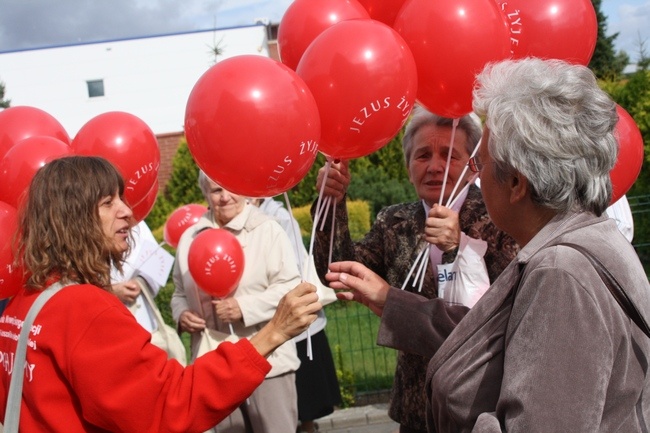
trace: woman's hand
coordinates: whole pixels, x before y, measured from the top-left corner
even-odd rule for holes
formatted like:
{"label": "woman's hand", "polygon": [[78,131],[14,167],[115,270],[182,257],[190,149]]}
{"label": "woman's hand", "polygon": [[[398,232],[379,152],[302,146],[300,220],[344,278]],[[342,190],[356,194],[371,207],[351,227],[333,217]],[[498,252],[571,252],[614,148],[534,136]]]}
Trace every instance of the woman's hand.
{"label": "woman's hand", "polygon": [[250,341],[260,354],[267,356],[274,350],[282,344],[292,338],[304,332],[317,317],[317,312],[321,310],[322,306],[318,300],[318,296],[316,292],[316,287],[312,284],[303,282],[283,296],[279,303],[273,318],[258,333],[251,337]]}
{"label": "woman's hand", "polygon": [[446,252],[452,251],[460,245],[461,232],[458,213],[451,209],[437,204],[434,204],[429,213],[425,223],[425,237],[426,241],[438,247],[441,251]]}
{"label": "woman's hand", "polygon": [[112,284],[111,287],[111,291],[119,298],[121,302],[127,305],[133,304],[140,293],[140,287],[135,280],[129,280],[120,283]]}
{"label": "woman's hand", "polygon": [[323,180],[327,171],[327,178],[323,192],[323,197],[333,197],[336,201],[336,203],[340,203],[343,199],[345,195],[351,179],[349,170],[348,169],[349,161],[345,160],[337,163],[332,162],[328,173],[325,166],[319,169],[316,185],[316,190],[320,195]]}
{"label": "woman's hand", "polygon": [[352,300],[360,303],[366,306],[376,315],[381,316],[390,287],[388,283],[376,274],[366,267],[358,262],[347,261],[345,262],[334,262],[329,265],[329,271],[325,277],[332,289],[341,291],[337,293],[337,298],[343,300]]}
{"label": "woman's hand", "polygon": [[185,310],[180,314],[179,321],[179,326],[182,331],[191,333],[200,332],[206,328],[206,324],[205,320],[196,314],[189,310]]}
{"label": "woman's hand", "polygon": [[226,323],[232,323],[241,320],[243,317],[241,310],[238,303],[236,299],[231,297],[220,300],[213,300],[212,302],[215,307],[215,312],[217,316],[221,320]]}

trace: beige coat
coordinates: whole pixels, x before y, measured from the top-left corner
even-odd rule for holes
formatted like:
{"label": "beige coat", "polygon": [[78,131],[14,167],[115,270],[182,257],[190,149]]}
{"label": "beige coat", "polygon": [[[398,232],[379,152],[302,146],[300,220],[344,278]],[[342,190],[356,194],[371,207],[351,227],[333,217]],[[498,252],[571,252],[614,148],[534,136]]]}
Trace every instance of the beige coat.
{"label": "beige coat", "polygon": [[[300,277],[289,238],[281,226],[254,206],[247,204],[241,213],[231,220],[224,228],[232,232],[241,244],[244,252],[244,270],[239,284],[233,295],[237,300],[243,316],[243,320],[232,324],[237,337],[250,337],[259,331],[272,317],[282,296],[300,283]],[[182,311],[191,310],[205,319],[208,327],[226,333],[231,333],[228,324],[222,322],[217,318],[211,301],[215,299],[198,288],[190,274],[188,266],[188,253],[191,242],[200,231],[207,228],[218,228],[207,211],[196,224],[185,231],[178,243],[173,274],[175,289],[171,302],[173,317],[177,324]],[[278,348],[268,359],[272,367],[266,378],[273,377],[296,370],[300,364],[296,351],[294,341],[290,340]],[[194,333],[192,337],[192,352],[197,351],[200,340],[200,333]]]}

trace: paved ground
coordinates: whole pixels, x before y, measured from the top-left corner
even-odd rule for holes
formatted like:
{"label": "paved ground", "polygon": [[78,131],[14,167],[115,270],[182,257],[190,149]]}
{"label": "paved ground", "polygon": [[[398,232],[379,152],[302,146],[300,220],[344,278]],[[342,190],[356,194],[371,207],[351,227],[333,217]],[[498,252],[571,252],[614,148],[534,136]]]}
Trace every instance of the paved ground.
{"label": "paved ground", "polygon": [[387,404],[382,403],[337,410],[332,414],[317,420],[319,427],[319,432],[324,433],[393,433],[397,431],[398,425],[387,416]]}

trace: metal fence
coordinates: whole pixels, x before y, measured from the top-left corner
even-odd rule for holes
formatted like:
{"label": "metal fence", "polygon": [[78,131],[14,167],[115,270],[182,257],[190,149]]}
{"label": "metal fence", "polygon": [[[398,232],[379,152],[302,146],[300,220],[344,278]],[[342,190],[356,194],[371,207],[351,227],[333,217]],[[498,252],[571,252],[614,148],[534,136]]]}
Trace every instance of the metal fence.
{"label": "metal fence", "polygon": [[[344,306],[336,305],[325,307],[328,320],[326,332],[332,348],[342,387],[346,392],[354,395],[357,404],[368,401],[372,402],[386,400],[394,375],[396,351],[376,346],[376,339],[379,319],[365,307],[353,304]],[[628,197],[634,220],[635,230],[633,244],[648,275],[650,275],[650,195]]]}

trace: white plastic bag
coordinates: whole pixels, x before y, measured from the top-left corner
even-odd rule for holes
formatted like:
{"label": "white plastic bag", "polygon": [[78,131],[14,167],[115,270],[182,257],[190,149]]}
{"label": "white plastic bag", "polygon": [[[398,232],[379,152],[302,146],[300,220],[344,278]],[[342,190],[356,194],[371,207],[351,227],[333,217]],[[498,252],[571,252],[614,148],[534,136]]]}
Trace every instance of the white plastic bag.
{"label": "white plastic bag", "polygon": [[461,232],[461,239],[458,253],[454,262],[449,264],[441,264],[437,266],[438,282],[438,296],[450,304],[457,305],[462,305],[472,308],[488,289],[490,283],[484,259],[487,248],[487,242],[479,239],[474,239]]}

